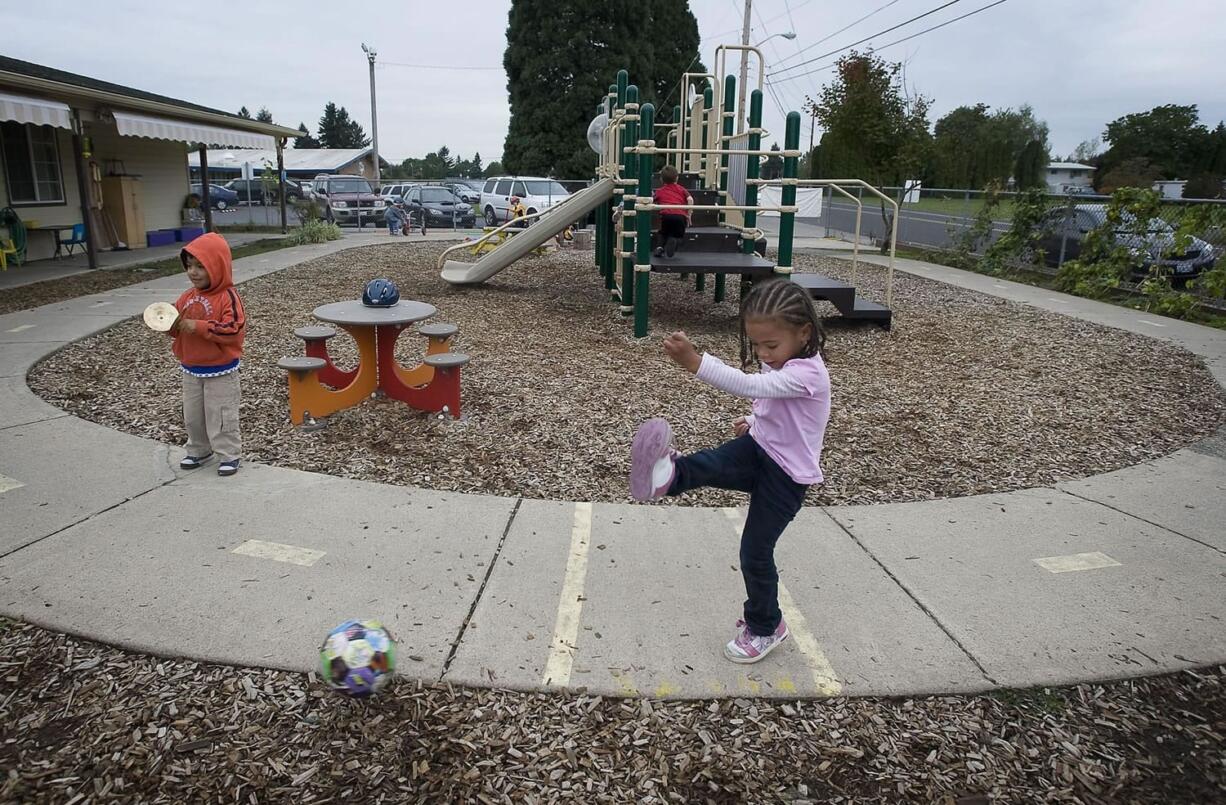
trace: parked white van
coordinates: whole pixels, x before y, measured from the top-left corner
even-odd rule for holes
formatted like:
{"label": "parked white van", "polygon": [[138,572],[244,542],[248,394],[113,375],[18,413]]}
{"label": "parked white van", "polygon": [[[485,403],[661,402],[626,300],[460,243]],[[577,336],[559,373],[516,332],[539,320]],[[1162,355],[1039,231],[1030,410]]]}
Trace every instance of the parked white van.
{"label": "parked white van", "polygon": [[520,177],[505,176],[486,179],[481,193],[480,208],[488,226],[496,226],[510,219],[510,198],[517,195],[530,214],[546,210],[569,197],[570,193],[557,181],[542,177]]}

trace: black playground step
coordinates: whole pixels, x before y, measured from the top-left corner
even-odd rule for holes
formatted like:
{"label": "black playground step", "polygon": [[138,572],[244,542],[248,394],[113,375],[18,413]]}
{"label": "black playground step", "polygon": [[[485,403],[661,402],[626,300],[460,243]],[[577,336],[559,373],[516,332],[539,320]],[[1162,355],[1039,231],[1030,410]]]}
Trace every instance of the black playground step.
{"label": "black playground step", "polygon": [[653,255],[651,261],[652,271],[662,273],[736,274],[753,278],[767,277],[773,273],[774,263],[756,254],[749,254],[725,252],[698,252],[679,250],[672,258]]}
{"label": "black playground step", "polygon": [[884,305],[857,296],[854,286],[819,274],[807,273],[793,273],[790,279],[807,291],[811,298],[829,301],[838,309],[841,315],[847,319],[876,322],[888,330],[892,320],[892,311]]}
{"label": "black playground step", "polygon": [[[680,250],[699,252],[739,252],[743,250],[740,231],[728,227],[714,226],[709,227],[696,226],[687,228],[685,238]],[[760,256],[765,256],[766,238],[759,238],[754,247]],[[664,245],[659,230],[653,232],[652,249]]]}

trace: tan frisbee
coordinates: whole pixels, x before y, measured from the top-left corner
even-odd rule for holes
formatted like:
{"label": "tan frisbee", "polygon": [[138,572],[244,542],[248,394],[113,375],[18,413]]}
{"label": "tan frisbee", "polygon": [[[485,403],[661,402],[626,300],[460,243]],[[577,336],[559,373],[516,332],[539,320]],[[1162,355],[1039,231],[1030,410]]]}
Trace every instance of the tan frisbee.
{"label": "tan frisbee", "polygon": [[179,315],[174,305],[164,302],[156,302],[151,304],[144,310],[143,317],[145,324],[155,331],[166,332],[172,328]]}

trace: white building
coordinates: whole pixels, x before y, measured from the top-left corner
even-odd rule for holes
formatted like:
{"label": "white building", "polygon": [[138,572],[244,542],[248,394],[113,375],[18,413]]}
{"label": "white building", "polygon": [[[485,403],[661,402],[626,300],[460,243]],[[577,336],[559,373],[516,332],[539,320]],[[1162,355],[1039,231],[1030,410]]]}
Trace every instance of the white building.
{"label": "white building", "polygon": [[1079,188],[1088,188],[1092,187],[1093,166],[1072,162],[1049,162],[1046,172],[1046,181],[1049,191],[1053,193],[1065,193],[1070,187]]}
{"label": "white building", "polygon": [[1188,180],[1159,180],[1153,183],[1152,188],[1160,194],[1164,199],[1179,199],[1183,198],[1184,190]]}
{"label": "white building", "polygon": [[[92,267],[96,251],[123,243],[129,248],[144,248],[148,235],[165,233],[183,224],[182,212],[189,196],[188,152],[208,146],[275,151],[300,132],[273,124],[263,123],[187,102],[0,55],[0,207],[12,207],[27,235],[26,251],[29,261],[52,256],[58,239],[68,238],[74,227],[83,228]],[[6,226],[0,238],[11,236]]]}

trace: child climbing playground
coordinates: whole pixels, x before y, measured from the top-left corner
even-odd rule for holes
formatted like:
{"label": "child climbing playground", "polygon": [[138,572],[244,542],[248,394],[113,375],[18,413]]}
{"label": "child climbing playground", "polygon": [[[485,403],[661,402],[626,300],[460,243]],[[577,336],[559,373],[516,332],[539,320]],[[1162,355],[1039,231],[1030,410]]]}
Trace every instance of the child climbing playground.
{"label": "child climbing playground", "polygon": [[819,461],[830,410],[830,380],[822,356],[824,335],[812,302],[798,285],[781,278],[756,283],[741,302],[741,362],[743,371],[755,359],[760,362],[760,373],[750,374],[733,368],[708,353],[700,354],[683,331],[666,336],[663,347],[671,359],[716,389],[753,400],[751,414],[733,421],[735,438],[716,448],[685,455],[674,449],[671,425],[663,418],[650,419],[639,426],[631,448],[630,492],[635,499],[645,501],[706,486],[748,492],[751,498],[740,546],[740,564],[747,595],[735,637],[725,646],[725,657],[736,663],[756,663],[790,636],[778,604],[778,574],[774,559],[775,543],[801,507],[808,487],[823,482]]}
{"label": "child climbing playground", "polygon": [[[690,213],[688,209],[677,209],[663,208],[660,215],[660,230],[661,244],[655,251],[656,256],[673,257],[677,249],[684,239],[687,226],[690,220]],[[662,186],[653,192],[653,201],[658,204],[678,204],[693,205],[693,197],[678,183],[679,173],[673,165],[666,165],[661,171]]]}

